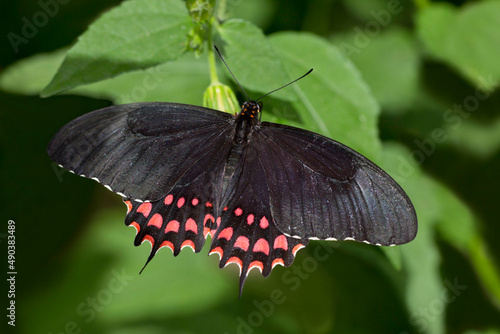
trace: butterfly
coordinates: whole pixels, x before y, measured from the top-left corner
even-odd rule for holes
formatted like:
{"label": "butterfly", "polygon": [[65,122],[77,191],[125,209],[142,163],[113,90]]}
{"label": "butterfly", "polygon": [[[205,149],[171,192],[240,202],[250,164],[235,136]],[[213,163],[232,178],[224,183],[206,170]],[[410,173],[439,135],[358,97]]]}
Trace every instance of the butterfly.
{"label": "butterfly", "polygon": [[399,185],[383,170],[361,154],[334,140],[312,132],[289,126],[261,121],[262,105],[261,101],[247,100],[237,115],[193,105],[161,102],[133,103],[108,107],[85,114],[64,126],[51,140],[47,149],[50,158],[60,166],[78,175],[94,179],[122,197],[127,207],[126,224],[138,230],[133,244],[137,246],[146,241],[152,243],[147,265],[161,247],[170,247],[175,257],[186,246],[199,253],[205,243],[207,236],[211,237],[210,254],[219,254],[221,268],[233,262],[240,268],[240,294],[249,271],[256,267],[266,278],[276,265],[290,266],[298,250],[307,245],[309,240],[353,240],[378,245],[397,245],[406,243],[415,238],[417,231],[417,217],[410,199]]}

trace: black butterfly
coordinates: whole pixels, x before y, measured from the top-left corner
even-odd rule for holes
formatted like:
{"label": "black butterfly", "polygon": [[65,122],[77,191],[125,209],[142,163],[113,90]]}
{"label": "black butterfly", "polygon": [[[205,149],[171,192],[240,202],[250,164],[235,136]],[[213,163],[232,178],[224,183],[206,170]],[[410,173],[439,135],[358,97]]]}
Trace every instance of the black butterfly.
{"label": "black butterfly", "polygon": [[416,214],[409,198],[397,183],[384,171],[362,155],[338,142],[315,133],[288,126],[260,121],[261,102],[247,101],[236,115],[197,106],[171,103],[136,103],[109,107],[88,113],[70,122],[57,133],[48,145],[48,154],[53,161],[76,174],[96,180],[122,197],[128,208],[125,224],[137,228],[136,246],[147,240],[153,245],[147,264],[161,247],[169,247],[176,256],[186,245],[198,253],[203,248],[207,234],[211,235],[210,253],[220,254],[220,268],[234,262],[240,267],[240,293],[248,272],[255,266],[267,277],[276,264],[290,266],[297,251],[311,240],[354,240],[377,245],[395,245],[410,242],[418,231]]}

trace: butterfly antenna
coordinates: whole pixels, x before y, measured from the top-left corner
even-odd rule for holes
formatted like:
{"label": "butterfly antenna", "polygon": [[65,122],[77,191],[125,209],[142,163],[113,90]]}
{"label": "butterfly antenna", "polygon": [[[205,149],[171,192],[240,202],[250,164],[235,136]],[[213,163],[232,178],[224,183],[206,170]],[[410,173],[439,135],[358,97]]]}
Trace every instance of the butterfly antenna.
{"label": "butterfly antenna", "polygon": [[236,78],[225,61],[220,52],[218,48],[214,45],[214,47],[223,63],[224,63],[230,73],[236,82],[247,98],[247,101],[250,101],[250,99],[248,95]]}
{"label": "butterfly antenna", "polygon": [[313,70],[313,68],[312,67],[309,71],[300,77],[283,86],[272,91],[262,96],[256,100],[254,101],[258,101],[270,94],[277,91],[282,89],[292,84],[310,74]]}

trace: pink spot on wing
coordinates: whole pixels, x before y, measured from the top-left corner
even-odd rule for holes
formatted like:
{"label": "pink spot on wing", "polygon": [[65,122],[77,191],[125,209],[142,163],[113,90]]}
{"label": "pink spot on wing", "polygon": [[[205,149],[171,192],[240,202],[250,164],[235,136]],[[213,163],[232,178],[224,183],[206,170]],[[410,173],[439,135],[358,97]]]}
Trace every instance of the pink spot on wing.
{"label": "pink spot on wing", "polygon": [[139,212],[143,214],[146,218],[148,217],[152,209],[152,204],[149,202],[144,202],[138,207],[137,212]]}
{"label": "pink spot on wing", "polygon": [[212,203],[210,202],[206,202],[206,207],[212,207]]}
{"label": "pink spot on wing", "polygon": [[223,255],[223,251],[221,247],[217,247],[215,248],[209,252],[209,256],[210,255],[214,253],[218,254],[220,259],[221,259]]}
{"label": "pink spot on wing", "polygon": [[253,248],[253,252],[262,252],[266,254],[267,255],[269,255],[269,243],[264,238],[260,238],[255,244]]}
{"label": "pink spot on wing", "polygon": [[133,206],[131,202],[129,201],[124,201],[125,205],[126,203],[127,209],[127,214],[132,210]]}
{"label": "pink spot on wing", "polygon": [[230,258],[229,258],[225,265],[226,267],[229,264],[234,263],[238,266],[240,270],[240,274],[241,273],[242,265],[242,260],[235,256]]}
{"label": "pink spot on wing", "polygon": [[173,243],[167,240],[168,241],[163,241],[163,242],[160,246],[160,248],[164,247],[168,247],[169,248],[173,251],[174,251],[174,247]]}
{"label": "pink spot on wing", "polygon": [[195,245],[193,241],[188,239],[183,242],[181,246],[181,250],[185,247],[190,247],[194,252],[195,250]]}
{"label": "pink spot on wing", "polygon": [[241,216],[243,212],[244,211],[240,208],[236,208],[234,212],[236,216]]}
{"label": "pink spot on wing", "polygon": [[206,214],[204,220],[204,224],[206,224],[209,219],[211,221],[209,222],[214,222],[215,219],[213,215],[209,214]]}
{"label": "pink spot on wing", "polygon": [[247,237],[243,236],[239,236],[236,240],[236,241],[234,245],[235,248],[239,248],[245,251],[247,251],[249,247],[249,240]]}
{"label": "pink spot on wing", "polygon": [[279,258],[277,258],[273,260],[272,264],[272,268],[274,268],[277,264],[278,266],[278,264],[283,266],[285,265],[283,259]]}
{"label": "pink spot on wing", "polygon": [[298,251],[299,250],[301,250],[299,249],[306,247],[302,244],[298,244],[293,248],[292,253],[294,257]]}
{"label": "pink spot on wing", "polygon": [[198,231],[198,227],[194,219],[190,218],[186,220],[185,229],[187,231],[191,231],[195,233],[199,232]]}
{"label": "pink spot on wing", "polygon": [[269,225],[269,223],[266,217],[265,216],[261,218],[260,222],[260,226],[262,229],[266,229]]}
{"label": "pink spot on wing", "polygon": [[161,228],[163,224],[163,220],[162,216],[158,213],[157,213],[155,214],[154,214],[150,220],[149,220],[147,225],[150,226],[154,226],[158,228]]}
{"label": "pink spot on wing", "polygon": [[251,269],[256,268],[261,272],[263,271],[263,267],[264,267],[262,262],[260,261],[254,261],[252,262],[251,262],[247,270],[247,275],[249,271],[250,272]]}
{"label": "pink spot on wing", "polygon": [[133,226],[136,230],[136,235],[140,230],[140,226],[137,222],[133,221],[129,226]]}
{"label": "pink spot on wing", "polygon": [[167,195],[164,201],[165,206],[166,205],[170,205],[173,201],[173,196],[174,195],[170,194],[168,195]]}
{"label": "pink spot on wing", "polygon": [[275,238],[273,248],[276,249],[280,248],[286,251],[288,248],[288,244],[287,239],[285,235],[279,235],[279,236]]}
{"label": "pink spot on wing", "polygon": [[141,244],[146,241],[148,241],[151,245],[152,246],[154,245],[154,241],[155,242],[153,237],[149,235],[145,235],[141,243]]}
{"label": "pink spot on wing", "polygon": [[253,224],[254,220],[254,216],[255,215],[251,214],[247,216],[247,224],[249,225]]}
{"label": "pink spot on wing", "polygon": [[191,203],[192,203],[193,206],[195,206],[199,204],[199,199],[197,198],[193,198]]}
{"label": "pink spot on wing", "polygon": [[223,238],[227,240],[230,240],[233,234],[233,229],[232,227],[228,227],[226,228],[220,232],[218,237],[219,239]]}
{"label": "pink spot on wing", "polygon": [[179,199],[177,203],[178,208],[181,208],[185,203],[185,199],[186,198],[183,197],[179,198]]}
{"label": "pink spot on wing", "polygon": [[178,221],[174,220],[171,220],[167,225],[165,229],[165,233],[172,232],[176,232],[176,234],[179,230],[180,224]]}

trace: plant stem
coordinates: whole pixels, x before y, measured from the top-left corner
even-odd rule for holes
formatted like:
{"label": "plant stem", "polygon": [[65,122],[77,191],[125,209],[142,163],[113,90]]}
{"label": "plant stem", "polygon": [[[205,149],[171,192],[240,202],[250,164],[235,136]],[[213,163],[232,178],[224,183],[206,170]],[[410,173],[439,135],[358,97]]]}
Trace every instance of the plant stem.
{"label": "plant stem", "polygon": [[211,84],[215,84],[220,82],[217,75],[217,71],[215,58],[214,51],[214,47],[212,43],[212,35],[213,19],[209,21],[208,36],[207,41],[208,57],[210,76]]}

